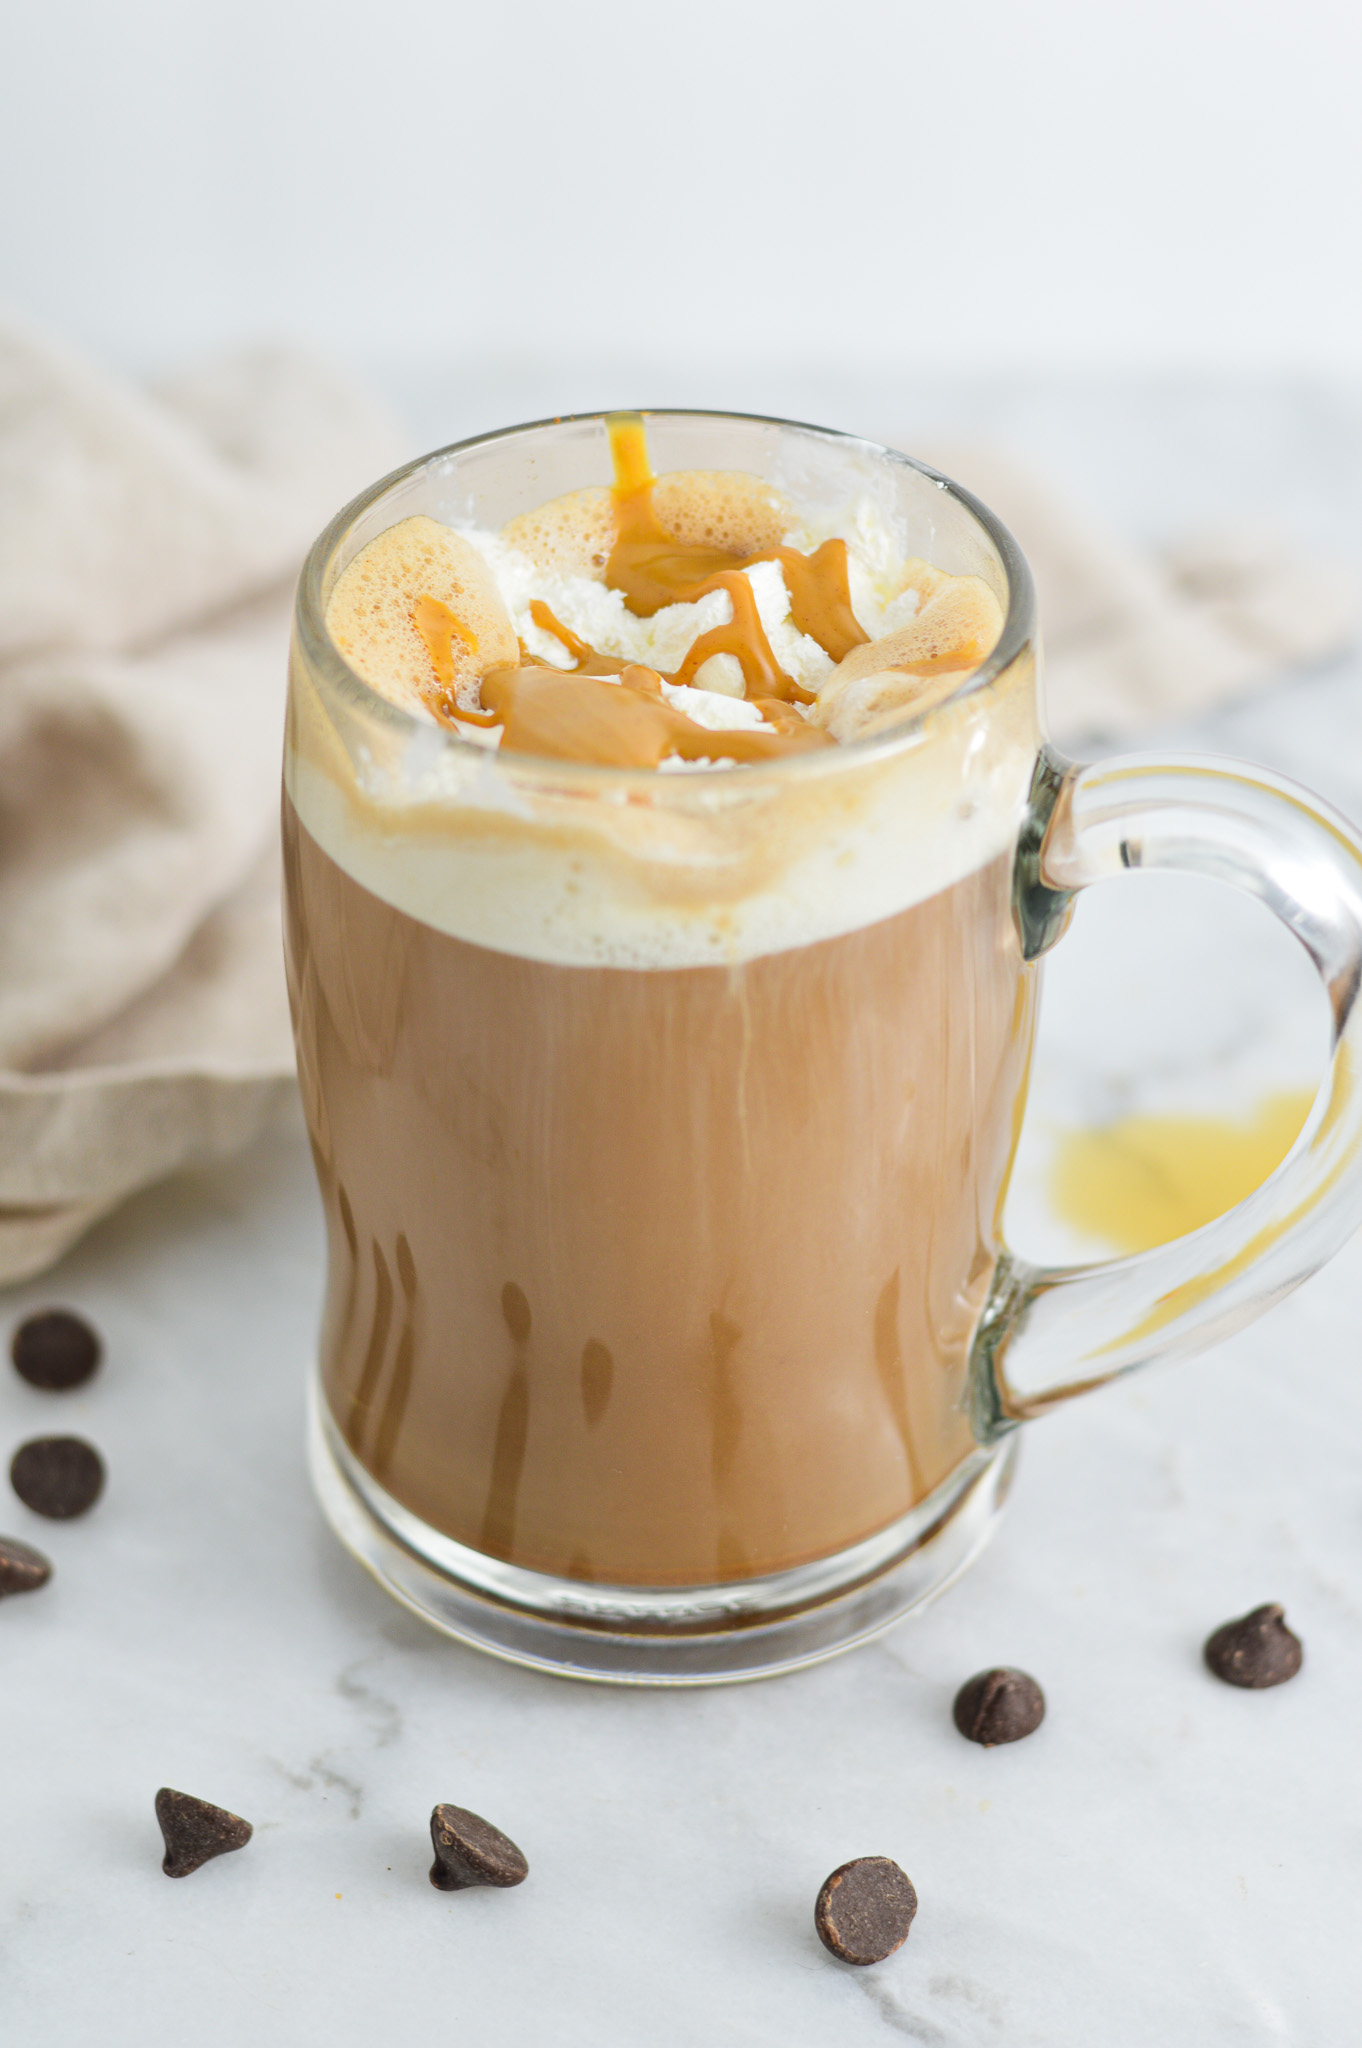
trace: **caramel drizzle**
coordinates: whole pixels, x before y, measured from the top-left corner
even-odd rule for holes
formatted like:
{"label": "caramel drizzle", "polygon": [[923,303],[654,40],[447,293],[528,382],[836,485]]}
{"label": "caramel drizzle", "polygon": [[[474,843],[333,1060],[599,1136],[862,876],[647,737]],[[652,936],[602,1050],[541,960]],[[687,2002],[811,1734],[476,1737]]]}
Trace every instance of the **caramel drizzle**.
{"label": "caramel drizzle", "polygon": [[615,414],[607,423],[613,464],[617,535],[604,575],[608,586],[622,591],[627,608],[637,616],[650,617],[669,604],[695,601],[720,588],[729,596],[732,619],[698,637],[673,680],[689,685],[705,661],[718,652],[733,654],[741,666],[747,698],[812,703],[816,697],[780,668],[761,622],[751,584],[741,571],[764,561],[778,562],[786,579],[793,623],[836,661],[869,638],[855,618],[850,602],[846,543],[838,538],[825,542],[810,556],[784,546],[739,557],[711,548],[682,545],[664,531],[653,507],[653,491],[657,480],[651,468],[643,420],[638,414]]}
{"label": "caramel drizzle", "polygon": [[759,700],[758,707],[774,730],[706,729],[668,704],[661,692],[662,675],[642,664],[620,664],[616,678],[537,665],[489,670],[482,681],[482,698],[504,730],[505,747],[552,758],[652,769],[671,754],[689,760],[721,758],[750,764],[831,743],[829,735],[809,726],[787,702]]}
{"label": "caramel drizzle", "polygon": [[720,588],[727,592],[733,612],[730,620],[701,634],[689,650],[674,680],[691,686],[701,665],[713,655],[727,653],[736,657],[742,670],[745,694],[750,700],[759,697],[783,701],[813,703],[816,695],[800,685],[779,666],[761,622],[752,586],[746,577],[736,571],[726,571],[679,590],[673,602],[690,602]]}
{"label": "caramel drizzle", "polygon": [[412,621],[427,649],[441,689],[440,707],[448,715],[484,727],[494,726],[499,721],[490,714],[463,709],[458,703],[454,688],[455,670],[453,648],[456,637],[473,657],[477,655],[478,637],[444,602],[429,595],[418,595],[413,606]]}
{"label": "caramel drizzle", "polygon": [[[618,675],[630,664],[623,660],[600,653],[561,622],[544,600],[532,599],[528,609],[535,624],[561,642],[573,658],[575,674]],[[533,656],[525,656],[528,666],[541,666]]]}
{"label": "caramel drizzle", "polygon": [[[598,652],[562,623],[543,600],[532,599],[529,609],[534,622],[562,643],[576,663],[571,676],[614,677],[622,684],[666,706],[660,687],[662,682],[681,682],[695,652],[693,647],[682,670],[672,676]],[[741,757],[755,760],[792,747],[825,743],[825,737],[808,725],[788,701],[760,695],[749,699],[784,743],[778,748],[763,744],[771,736],[747,731],[746,738],[754,744]],[[682,734],[683,743],[670,748],[685,758],[715,758],[715,739],[699,749],[690,746]],[[565,671],[547,670],[521,647],[523,668],[546,674],[561,674]],[[737,737],[731,727],[722,729],[722,755],[739,759],[730,741]],[[692,733],[696,723],[668,706]]]}
{"label": "caramel drizzle", "polygon": [[784,546],[748,558],[748,566],[767,559],[780,563],[790,595],[791,615],[798,630],[821,645],[835,663],[870,638],[854,616],[849,593],[847,542],[841,538],[830,538],[810,555]]}
{"label": "caramel drizzle", "polygon": [[413,609],[413,622],[428,651],[438,680],[446,689],[453,684],[455,669],[452,644],[457,636],[471,655],[476,655],[478,646],[477,635],[460,620],[447,604],[427,594],[416,597]]}
{"label": "caramel drizzle", "polygon": [[[714,590],[728,594],[731,617],[697,637],[674,676],[604,654],[564,625],[541,598],[529,604],[532,621],[560,642],[575,665],[567,671],[540,662],[520,643],[520,666],[491,668],[481,678],[482,713],[466,711],[454,701],[454,635],[475,655],[476,638],[441,601],[419,596],[412,614],[445,693],[441,707],[452,717],[480,725],[501,725],[506,747],[554,758],[653,768],[667,756],[754,762],[833,743],[828,733],[806,723],[794,707],[816,699],[780,666],[762,625],[754,591],[743,570],[765,560],[780,564],[795,625],[837,660],[867,639],[850,606],[846,542],[830,539],[809,555],[784,546],[746,555],[679,543],[663,529],[653,506],[654,477],[641,415],[618,414],[608,424],[615,483],[616,536],[604,578],[636,616],[650,617],[666,605],[695,602]],[[661,683],[692,685],[703,664],[715,654],[732,654],[741,666],[745,697],[762,715],[768,730],[706,728],[679,711],[664,698]]]}

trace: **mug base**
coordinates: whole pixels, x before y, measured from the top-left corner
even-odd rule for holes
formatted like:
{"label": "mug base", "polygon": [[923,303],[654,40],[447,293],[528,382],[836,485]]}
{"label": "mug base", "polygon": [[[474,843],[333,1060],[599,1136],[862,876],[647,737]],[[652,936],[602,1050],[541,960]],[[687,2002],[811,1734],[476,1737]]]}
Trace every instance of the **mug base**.
{"label": "mug base", "polygon": [[611,1586],[556,1577],[490,1559],[429,1527],[393,1498],[358,1464],[336,1427],[320,1389],[313,1383],[308,1448],[312,1483],[324,1515],[342,1543],[392,1596],[440,1631],[504,1660],[566,1677],[638,1685],[698,1685],[757,1679],[816,1663],[873,1638],[944,1591],[979,1554],[992,1532],[1010,1487],[1017,1454],[1017,1433],[971,1455],[931,1496],[890,1527],[838,1554],[765,1577],[706,1587]]}

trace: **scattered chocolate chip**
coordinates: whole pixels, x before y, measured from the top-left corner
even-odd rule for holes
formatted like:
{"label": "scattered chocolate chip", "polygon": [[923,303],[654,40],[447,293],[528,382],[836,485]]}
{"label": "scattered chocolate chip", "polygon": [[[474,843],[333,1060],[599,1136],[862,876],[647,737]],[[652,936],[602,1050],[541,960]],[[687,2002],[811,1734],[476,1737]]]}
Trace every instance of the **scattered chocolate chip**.
{"label": "scattered chocolate chip", "polygon": [[954,1700],[953,1713],[956,1728],[968,1739],[984,1746],[998,1746],[1026,1738],[1040,1726],[1046,1711],[1044,1696],[1038,1684],[1026,1673],[1012,1668],[995,1668],[975,1675],[961,1687]]}
{"label": "scattered chocolate chip", "polygon": [[880,1962],[901,1947],[907,1938],[918,1904],[915,1888],[903,1870],[890,1857],[874,1856],[855,1859],[834,1870],[821,1887],[815,1906],[815,1928],[822,1943],[834,1956],[851,1965],[864,1966]]}
{"label": "scattered chocolate chip", "polygon": [[232,1813],[193,1796],[163,1786],[156,1794],[155,1811],[167,1849],[161,1866],[166,1875],[176,1879],[190,1874],[217,1856],[240,1849],[250,1841],[253,1831],[251,1824]]}
{"label": "scattered chocolate chip", "polygon": [[440,1890],[453,1891],[480,1886],[511,1887],[522,1883],[528,1875],[528,1864],[522,1852],[507,1836],[476,1814],[453,1805],[441,1804],[433,1809],[430,1826],[435,1858],[430,1873],[431,1884]]}
{"label": "scattered chocolate chip", "polygon": [[10,1478],[16,1494],[32,1511],[53,1519],[67,1519],[83,1514],[97,1501],[104,1484],[105,1472],[101,1456],[91,1445],[76,1437],[50,1437],[31,1440],[17,1451],[10,1466]]}
{"label": "scattered chocolate chip", "polygon": [[33,1314],[18,1325],[11,1341],[11,1357],[18,1372],[29,1384],[45,1390],[64,1391],[82,1384],[94,1374],[103,1353],[99,1336],[85,1320],[71,1311],[56,1309]]}
{"label": "scattered chocolate chip", "polygon": [[51,1562],[38,1550],[15,1539],[0,1538],[0,1597],[36,1590],[47,1582],[52,1572]]}
{"label": "scattered chocolate chip", "polygon": [[1302,1643],[1285,1624],[1283,1607],[1269,1603],[1217,1629],[1204,1644],[1204,1659],[1211,1672],[1225,1683],[1245,1689],[1264,1689],[1290,1680],[1299,1672],[1303,1659]]}

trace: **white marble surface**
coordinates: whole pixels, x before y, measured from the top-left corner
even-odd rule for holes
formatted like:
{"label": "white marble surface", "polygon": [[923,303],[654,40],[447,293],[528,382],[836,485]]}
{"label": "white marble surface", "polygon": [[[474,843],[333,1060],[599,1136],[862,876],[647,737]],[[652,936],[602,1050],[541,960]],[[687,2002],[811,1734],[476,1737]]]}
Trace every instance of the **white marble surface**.
{"label": "white marble surface", "polygon": [[[0,1524],[55,1558],[53,1584],[0,1610],[3,1826],[0,1830],[0,2038],[16,2044],[339,2044],[464,2040],[689,2048],[714,2042],[812,2048],[901,2038],[935,2048],[1335,2047],[1356,2035],[1356,1875],[1362,1860],[1362,1376],[1357,1365],[1362,1242],[1258,1325],[1202,1360],[1132,1382],[1034,1427],[999,1540],[944,1602],[837,1664],[758,1686],[671,1695],[578,1687],[501,1666],[438,1638],[392,1605],[336,1547],[308,1498],[302,1463],[303,1374],[319,1298],[321,1243],[309,1167],[298,1132],[286,1132],[229,1168],[172,1184],[131,1204],[45,1281],[6,1297],[8,1319],[51,1299],[81,1306],[107,1334],[107,1366],[90,1389],[57,1398],[0,1378],[0,1453],[54,1428],[89,1434],[109,1458],[108,1494],[84,1522],[45,1525],[11,1499]],[[1321,1001],[1286,939],[1209,888],[1134,877],[1089,901],[1051,963],[1035,1100],[1012,1218],[1020,1242],[1043,1253],[1065,1242],[1042,1197],[1046,1151],[1058,1128],[1126,1106],[1240,1101],[1268,1082],[1307,1078],[1322,1055]],[[989,401],[1132,524],[1172,534],[1232,476],[1242,510],[1256,428],[1270,441],[1282,499],[1355,549],[1362,513],[1356,421],[1308,393],[1092,394],[1028,390]],[[1308,778],[1362,817],[1362,674],[1344,663],[1175,740],[1236,750]],[[814,1940],[811,1902],[829,1868],[865,1852],[894,1855],[915,1878],[922,1906],[907,1948],[875,1970],[843,1969]],[[533,1873],[520,1891],[439,1895],[428,1885],[427,1815],[437,1799],[472,1805],[521,1841]],[[1228,1615],[1279,1598],[1308,1647],[1300,1680],[1262,1696],[1222,1688],[1199,1665],[1202,1637]],[[961,1679],[994,1661],[1029,1667],[1050,1695],[1046,1725],[1025,1745],[986,1754],[955,1735],[948,1706]],[[152,1795],[165,1782],[230,1806],[256,1823],[252,1846],[175,1885],[161,1875]]]}

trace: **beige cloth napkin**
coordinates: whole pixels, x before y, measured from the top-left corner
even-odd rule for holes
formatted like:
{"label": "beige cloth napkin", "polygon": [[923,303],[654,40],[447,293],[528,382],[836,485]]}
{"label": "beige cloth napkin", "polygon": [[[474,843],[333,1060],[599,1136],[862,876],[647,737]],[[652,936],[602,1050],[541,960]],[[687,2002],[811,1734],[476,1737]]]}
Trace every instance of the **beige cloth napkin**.
{"label": "beige cloth napkin", "polygon": [[[371,399],[328,366],[288,349],[252,349],[147,392],[15,321],[0,320],[0,1282],[34,1274],[136,1187],[243,1145],[294,1095],[293,1066],[282,978],[276,834],[287,625],[292,581],[309,542],[346,498],[399,459],[398,431]],[[1059,738],[1129,735],[1266,681],[1284,666],[1332,651],[1351,630],[1351,596],[1334,576],[1258,543],[1214,542],[1161,564],[1098,529],[1088,513],[990,447],[932,451],[1012,525],[1036,568],[1050,653],[1052,723]]]}
{"label": "beige cloth napkin", "polygon": [[1035,574],[1044,644],[1047,727],[1058,744],[1081,752],[1086,741],[1136,742],[1141,735],[1265,687],[1288,670],[1335,655],[1353,642],[1358,625],[1357,579],[1338,563],[1310,558],[1278,532],[1250,523],[1208,531],[1156,556],[1136,548],[1028,464],[998,447],[960,442],[912,449],[973,492],[1000,515],[1026,553]]}
{"label": "beige cloth napkin", "polygon": [[35,1273],[134,1188],[242,1145],[292,1096],[292,1059],[282,977],[276,838],[287,629],[292,587],[305,548],[342,502],[399,457],[397,430],[375,402],[329,366],[287,349],[252,349],[148,392],[111,375],[45,335],[0,319],[0,1281]]}

